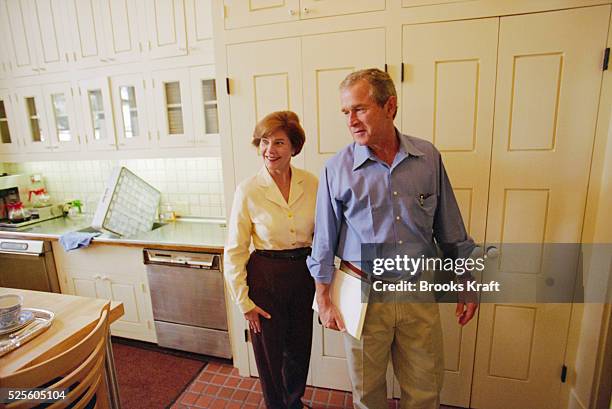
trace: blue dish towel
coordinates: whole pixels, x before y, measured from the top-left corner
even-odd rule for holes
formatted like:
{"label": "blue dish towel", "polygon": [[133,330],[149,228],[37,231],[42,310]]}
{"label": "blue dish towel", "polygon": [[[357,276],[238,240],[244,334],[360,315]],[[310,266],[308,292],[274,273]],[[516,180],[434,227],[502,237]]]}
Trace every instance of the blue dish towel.
{"label": "blue dish towel", "polygon": [[59,242],[66,251],[68,251],[89,246],[93,238],[101,234],[98,232],[89,233],[85,232],[70,232],[63,235],[59,238]]}

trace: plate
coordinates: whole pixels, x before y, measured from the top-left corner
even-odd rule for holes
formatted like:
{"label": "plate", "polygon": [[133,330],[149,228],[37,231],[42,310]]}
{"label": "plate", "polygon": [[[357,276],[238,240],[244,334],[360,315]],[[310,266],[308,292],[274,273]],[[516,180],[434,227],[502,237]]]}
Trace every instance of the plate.
{"label": "plate", "polygon": [[32,322],[35,318],[34,312],[28,309],[22,309],[17,321],[10,325],[1,329],[0,330],[0,335],[2,335],[10,333],[20,329]]}

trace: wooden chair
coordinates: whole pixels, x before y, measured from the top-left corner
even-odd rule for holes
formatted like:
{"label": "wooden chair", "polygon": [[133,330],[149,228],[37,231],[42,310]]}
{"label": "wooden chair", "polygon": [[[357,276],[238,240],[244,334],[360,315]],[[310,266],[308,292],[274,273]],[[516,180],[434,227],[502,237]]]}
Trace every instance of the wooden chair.
{"label": "wooden chair", "polygon": [[[93,330],[75,345],[64,352],[47,360],[17,372],[0,380],[0,386],[7,388],[43,388],[47,390],[67,390],[65,399],[53,403],[45,408],[54,409],[70,407],[75,409],[88,408],[110,408],[105,371],[106,343],[108,335],[108,318],[111,306],[107,304]],[[29,409],[41,404],[41,401],[21,400],[6,405],[6,409]]]}

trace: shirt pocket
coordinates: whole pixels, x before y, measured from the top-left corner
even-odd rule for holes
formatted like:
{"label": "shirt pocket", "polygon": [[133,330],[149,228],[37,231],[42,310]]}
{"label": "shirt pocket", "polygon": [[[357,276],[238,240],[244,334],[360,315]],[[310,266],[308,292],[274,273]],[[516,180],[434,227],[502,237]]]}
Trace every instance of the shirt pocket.
{"label": "shirt pocket", "polygon": [[430,233],[433,229],[434,219],[437,207],[437,195],[434,193],[428,193],[424,192],[422,193],[414,193],[409,201],[410,205],[410,213],[416,225],[424,230],[425,232]]}

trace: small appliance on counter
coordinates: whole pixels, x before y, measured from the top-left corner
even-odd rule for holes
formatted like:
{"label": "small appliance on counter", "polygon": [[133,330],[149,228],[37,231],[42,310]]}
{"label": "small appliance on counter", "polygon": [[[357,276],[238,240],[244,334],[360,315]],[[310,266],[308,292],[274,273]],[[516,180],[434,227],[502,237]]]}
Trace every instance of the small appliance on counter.
{"label": "small appliance on counter", "polygon": [[40,207],[31,208],[24,205],[20,195],[20,189],[23,189],[25,185],[23,175],[8,175],[0,177],[0,228],[16,229],[33,224],[63,216],[62,205],[44,204],[39,202]]}

